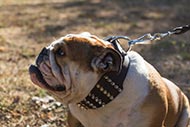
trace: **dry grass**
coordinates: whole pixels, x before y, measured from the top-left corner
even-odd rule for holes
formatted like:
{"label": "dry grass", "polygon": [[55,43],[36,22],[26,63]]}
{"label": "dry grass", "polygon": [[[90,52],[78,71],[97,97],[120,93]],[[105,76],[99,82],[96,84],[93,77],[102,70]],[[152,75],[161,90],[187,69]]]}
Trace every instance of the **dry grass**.
{"label": "dry grass", "polygon": [[[150,0],[146,2],[139,2],[138,0],[130,1],[119,0],[114,2],[94,0],[89,1],[81,0],[63,0],[8,0],[1,0],[0,3],[0,82],[0,123],[2,127],[38,127],[48,123],[49,127],[64,126],[66,125],[65,120],[66,116],[64,107],[50,111],[43,111],[40,106],[31,101],[34,96],[42,97],[47,95],[46,92],[34,86],[31,82],[28,73],[28,68],[30,64],[34,62],[35,57],[42,48],[54,40],[54,39],[69,33],[76,33],[86,31],[88,31],[98,36],[103,37],[111,35],[127,35],[133,38],[137,37],[148,32],[162,32],[177,26],[189,23],[190,17],[188,13],[190,10],[188,5],[190,4],[189,0],[185,0],[178,2],[177,0],[172,2],[169,0],[163,1]],[[138,51],[164,75],[179,85],[189,97],[190,83],[190,68],[189,70],[190,63],[189,46],[190,40],[189,32],[181,36],[169,38],[156,44],[149,46],[139,46],[134,49]]]}

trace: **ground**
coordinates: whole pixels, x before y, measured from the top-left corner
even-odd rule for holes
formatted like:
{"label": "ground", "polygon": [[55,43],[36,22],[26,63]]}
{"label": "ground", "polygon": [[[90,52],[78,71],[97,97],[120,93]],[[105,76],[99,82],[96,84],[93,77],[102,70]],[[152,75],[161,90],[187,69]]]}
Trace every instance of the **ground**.
{"label": "ground", "polygon": [[[33,85],[29,78],[28,69],[29,65],[34,62],[36,56],[42,48],[46,46],[56,39],[69,33],[78,33],[86,31],[90,32],[102,38],[112,35],[126,35],[134,39],[147,33],[164,32],[178,26],[184,25],[189,23],[190,15],[189,0],[146,0],[142,1],[136,0],[116,0],[118,1],[98,0],[0,0],[0,123],[2,127],[51,127],[66,126],[66,120],[67,116],[65,107],[57,103],[55,107],[51,105],[54,100],[49,102],[43,102],[47,97],[48,93]],[[160,72],[164,76],[176,83],[185,93],[190,99],[190,32],[181,35],[168,37],[151,45],[137,45],[132,49],[138,52]],[[42,98],[42,101],[37,100]]]}

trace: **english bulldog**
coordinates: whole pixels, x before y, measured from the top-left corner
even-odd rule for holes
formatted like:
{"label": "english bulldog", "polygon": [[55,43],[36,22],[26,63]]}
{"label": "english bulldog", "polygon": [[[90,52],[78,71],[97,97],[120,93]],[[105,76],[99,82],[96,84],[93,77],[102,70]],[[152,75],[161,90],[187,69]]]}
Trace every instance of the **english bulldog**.
{"label": "english bulldog", "polygon": [[80,34],[70,34],[60,38],[61,39],[56,40],[42,50],[39,54],[36,60],[36,64],[30,66],[29,71],[32,82],[42,88],[48,91],[64,104],[68,105],[70,112],[68,120],[70,127],[78,127],[80,122],[85,127],[190,127],[190,108],[188,99],[180,89],[173,83],[167,79],[162,77],[154,67],[141,57],[138,53],[133,51],[123,52],[123,50],[119,44],[113,44],[88,33],[82,33]]}

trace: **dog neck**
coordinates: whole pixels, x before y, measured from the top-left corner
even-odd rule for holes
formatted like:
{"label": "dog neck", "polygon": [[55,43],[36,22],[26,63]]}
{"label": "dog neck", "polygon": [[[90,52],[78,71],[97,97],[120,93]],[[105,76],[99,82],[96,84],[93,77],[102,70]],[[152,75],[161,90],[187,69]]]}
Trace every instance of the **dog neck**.
{"label": "dog neck", "polygon": [[117,72],[108,72],[104,74],[96,84],[94,87],[86,97],[82,101],[77,104],[81,109],[86,109],[84,110],[91,109],[95,109],[103,107],[107,104],[109,103],[117,97],[123,90],[123,83],[127,74],[130,65],[130,61],[128,57],[129,56],[124,56],[124,60],[121,71],[119,73]]}

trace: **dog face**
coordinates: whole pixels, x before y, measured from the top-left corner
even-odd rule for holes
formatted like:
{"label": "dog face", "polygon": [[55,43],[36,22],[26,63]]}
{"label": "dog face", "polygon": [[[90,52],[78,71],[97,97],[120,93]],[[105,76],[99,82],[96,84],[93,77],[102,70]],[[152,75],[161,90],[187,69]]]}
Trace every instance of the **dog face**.
{"label": "dog face", "polygon": [[120,54],[113,47],[110,43],[100,39],[88,33],[84,33],[80,34],[70,34],[63,37],[55,41],[41,51],[36,60],[36,65],[31,65],[29,69],[30,74],[32,82],[36,84],[42,88],[47,90],[58,98],[62,102],[67,104],[70,103],[75,103],[79,102],[87,96],[91,89],[92,89],[103,74],[109,71],[118,71],[121,67],[122,59]]}

